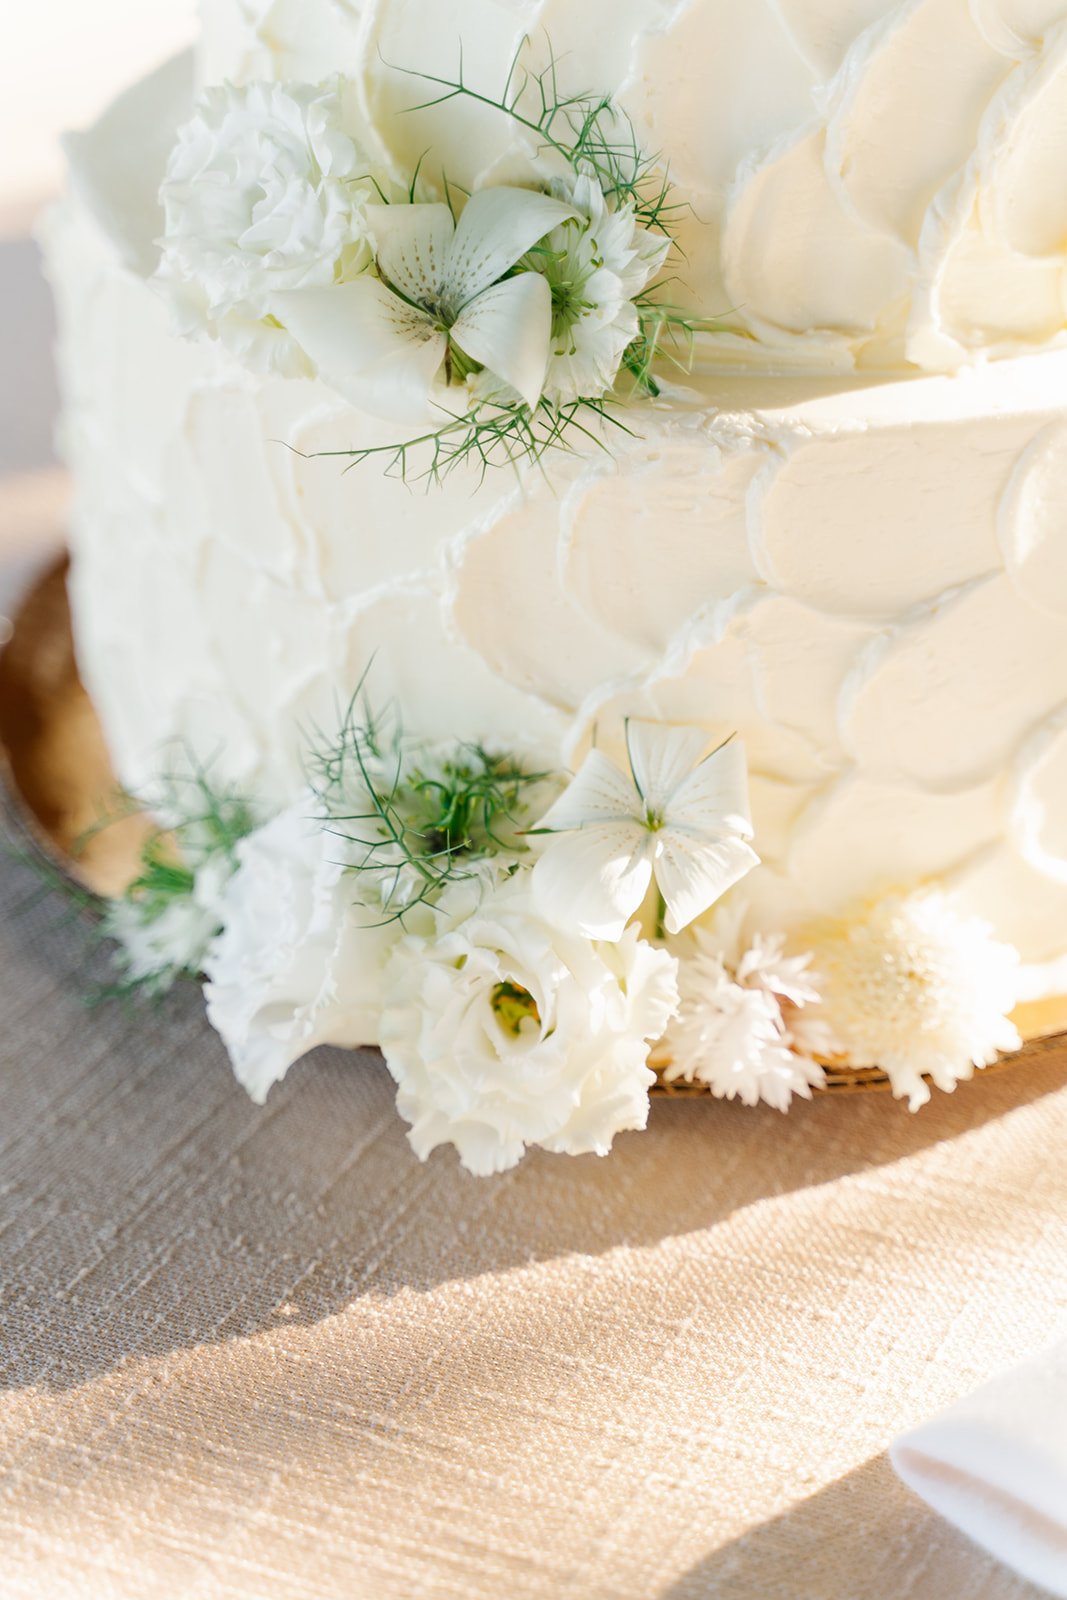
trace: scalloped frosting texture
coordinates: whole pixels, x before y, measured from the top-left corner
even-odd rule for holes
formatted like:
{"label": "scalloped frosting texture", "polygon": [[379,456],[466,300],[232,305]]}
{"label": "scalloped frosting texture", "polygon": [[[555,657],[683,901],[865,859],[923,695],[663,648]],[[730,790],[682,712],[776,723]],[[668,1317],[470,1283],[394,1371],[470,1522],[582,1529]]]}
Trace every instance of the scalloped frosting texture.
{"label": "scalloped frosting texture", "polygon": [[[169,331],[166,308],[137,270],[137,232],[110,206],[94,145],[97,176],[50,216],[44,242],[60,309],[66,451],[74,472],[73,600],[80,659],[125,783],[146,790],[179,743],[212,760],[219,775],[283,804],[300,791],[305,730],[330,728],[368,667],[374,699],[397,702],[413,732],[484,739],[548,763],[577,759],[595,735],[610,749],[627,714],[702,724],[714,738],[738,730],[748,746],[760,868],[746,885],[755,921],[781,928],[935,876],[949,883],[1038,969],[1067,950],[1067,654],[1067,417],[1067,352],[912,380],[703,374],[634,417],[636,437],[614,437],[615,457],[559,458],[549,480],[492,475],[481,488],[459,477],[426,494],[364,467],[348,474],[314,453],[387,440],[388,431],[315,382],[254,378],[216,348],[182,342]],[[180,86],[173,72],[145,90],[150,107]],[[1030,987],[1062,985],[1051,969]]]}
{"label": "scalloped frosting texture", "polygon": [[1007,356],[1057,346],[1067,334],[1067,4],[1062,0],[581,0],[271,0],[203,0],[202,79],[321,78],[340,70],[358,83],[366,138],[383,163],[405,172],[427,151],[455,182],[469,187],[514,171],[525,147],[500,116],[467,102],[397,117],[433,92],[397,68],[453,74],[462,52],[467,82],[498,94],[523,35],[558,54],[564,90],[614,90],[650,151],[663,153],[691,214],[680,225],[688,299],[708,317],[726,317],[758,341],[714,334],[707,353],[714,361],[818,370],[907,367],[949,371],[983,356]]}
{"label": "scalloped frosting texture", "polygon": [[[315,382],[253,377],[218,348],[179,341],[144,274],[160,227],[151,172],[190,96],[189,69],[176,62],[125,96],[93,131],[72,143],[74,193],[47,220],[44,243],[59,306],[65,449],[73,470],[73,604],[80,660],[124,782],[147,791],[178,745],[190,747],[222,777],[281,805],[300,791],[307,729],[330,730],[368,667],[373,698],[396,702],[413,732],[494,743],[548,764],[577,760],[594,737],[611,749],[627,714],[702,724],[713,738],[740,731],[748,748],[760,869],[745,884],[754,922],[783,930],[877,893],[940,878],[1024,955],[1029,993],[1067,987],[1067,458],[1067,350],[912,379],[726,373],[705,362],[689,385],[634,413],[634,437],[612,435],[614,454],[556,459],[550,478],[452,479],[440,490],[409,489],[366,466],[348,474],[315,453],[388,442],[393,433]],[[849,56],[839,8],[825,3],[807,53],[825,62]],[[1039,14],[1034,0],[1011,11],[1013,36]],[[1015,208],[1016,237],[1032,237],[1041,220]],[[900,195],[884,194],[885,214],[904,215]],[[352,13],[337,6],[330,13],[351,34]]]}

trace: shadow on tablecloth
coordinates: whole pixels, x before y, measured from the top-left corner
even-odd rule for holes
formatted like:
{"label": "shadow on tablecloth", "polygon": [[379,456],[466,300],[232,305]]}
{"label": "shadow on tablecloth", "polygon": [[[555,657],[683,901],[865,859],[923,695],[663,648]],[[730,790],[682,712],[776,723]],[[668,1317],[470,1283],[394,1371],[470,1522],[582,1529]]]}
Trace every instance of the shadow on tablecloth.
{"label": "shadow on tablecloth", "polygon": [[901,1596],[901,1574],[910,1574],[909,1594],[921,1600],[1039,1600],[1041,1593],[973,1545],[902,1486],[884,1454],[865,1463],[773,1519],[707,1556],[657,1598],[666,1600],[834,1600],[854,1600],[857,1595]]}
{"label": "shadow on tablecloth", "polygon": [[887,1098],[824,1100],[782,1116],[719,1103],[679,1102],[655,1104],[648,1133],[621,1137],[610,1161],[533,1155],[517,1170],[493,1181],[472,1180],[446,1151],[420,1166],[407,1147],[387,1073],[376,1054],[319,1051],[291,1073],[260,1110],[234,1083],[192,986],[156,1007],[85,1009],[83,998],[106,972],[106,955],[25,868],[5,862],[0,870],[0,1068],[3,1279],[7,1288],[0,1386],[70,1388],[131,1359],[331,1317],[362,1297],[431,1292],[438,1285],[503,1275],[534,1263],[644,1249],[692,1234],[711,1235],[740,1214],[789,1194],[810,1189],[813,1200],[796,1226],[810,1229],[813,1263],[829,1230],[846,1222],[828,1186],[843,1176],[907,1161],[936,1142],[961,1138],[1067,1083],[1067,1067],[1040,1067],[964,1087],[913,1119]]}

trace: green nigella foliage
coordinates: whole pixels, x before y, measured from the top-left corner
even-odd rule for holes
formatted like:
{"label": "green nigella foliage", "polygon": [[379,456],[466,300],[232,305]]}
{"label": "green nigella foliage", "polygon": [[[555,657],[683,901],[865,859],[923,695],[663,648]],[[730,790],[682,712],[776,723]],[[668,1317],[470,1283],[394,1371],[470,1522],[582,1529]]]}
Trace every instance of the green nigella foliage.
{"label": "green nigella foliage", "polygon": [[344,845],[349,869],[357,876],[370,875],[387,921],[402,916],[416,904],[433,903],[448,884],[476,876],[480,864],[497,857],[517,864],[528,849],[525,833],[541,809],[552,774],[530,770],[512,755],[462,742],[440,749],[406,738],[393,716],[374,715],[358,697],[349,706],[339,737],[319,745],[310,762],[313,784],[323,807],[326,823]]}
{"label": "green nigella foliage", "polygon": [[[218,927],[207,910],[195,911],[198,872],[210,863],[225,877],[237,866],[236,847],[259,824],[254,809],[243,796],[219,786],[190,756],[179,763],[181,771],[167,774],[153,800],[154,809],[169,819],[169,825],[148,828],[141,843],[135,875],[119,898],[96,901],[101,935],[117,941],[115,961],[121,977],[95,994],[95,1000],[163,995],[178,979],[198,976],[198,959]],[[82,848],[91,836],[146,808],[135,796],[123,795],[116,806],[80,841]],[[173,934],[169,940],[159,932],[186,913],[188,931],[180,960]]]}
{"label": "green nigella foliage", "polygon": [[[237,844],[258,825],[252,806],[241,795],[216,788],[205,771],[195,770],[186,778],[168,777],[159,809],[175,819],[170,827],[150,830],[142,846],[138,872],[122,898],[141,907],[146,922],[152,921],[177,900],[193,895],[197,868],[210,859],[222,857],[234,866]],[[128,802],[134,810],[141,809],[135,801]]]}

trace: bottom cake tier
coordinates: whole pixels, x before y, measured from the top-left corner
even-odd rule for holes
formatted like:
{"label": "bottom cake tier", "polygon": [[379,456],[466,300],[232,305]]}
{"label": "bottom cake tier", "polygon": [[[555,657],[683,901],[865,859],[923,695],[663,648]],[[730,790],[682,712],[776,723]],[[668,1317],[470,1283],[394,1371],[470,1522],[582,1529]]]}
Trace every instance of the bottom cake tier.
{"label": "bottom cake tier", "polygon": [[[40,577],[21,605],[8,643],[0,653],[0,758],[5,779],[9,821],[48,865],[92,898],[85,905],[89,912],[126,892],[139,876],[144,845],[152,824],[142,814],[125,815],[100,828],[100,820],[112,811],[120,787],[112,772],[102,728],[79,676],[74,650],[67,593],[68,563],[66,556]],[[1018,1051],[997,1057],[979,1076],[1067,1052],[1067,997],[1054,997],[1017,1007],[1013,1018],[1024,1042]],[[891,1091],[893,1083],[878,1066],[854,1067],[840,1059],[823,1062],[824,1078],[814,1093],[848,1094]],[[677,1099],[701,1099],[713,1094],[711,1083],[676,1079],[662,1050],[650,1058],[656,1077],[649,1094]]]}

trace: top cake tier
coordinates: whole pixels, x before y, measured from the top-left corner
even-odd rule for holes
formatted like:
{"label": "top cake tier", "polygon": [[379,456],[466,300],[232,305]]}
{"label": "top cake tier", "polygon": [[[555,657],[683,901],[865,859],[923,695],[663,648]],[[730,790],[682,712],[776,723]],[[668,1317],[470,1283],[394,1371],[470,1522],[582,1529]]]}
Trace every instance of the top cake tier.
{"label": "top cake tier", "polygon": [[1067,341],[1067,9],[1066,0],[581,0],[275,0],[203,0],[202,78],[321,80],[339,71],[356,83],[364,136],[383,162],[407,174],[426,153],[458,185],[469,187],[511,174],[522,153],[514,125],[471,101],[395,117],[431,95],[412,70],[452,76],[461,64],[469,86],[499,96],[524,35],[533,68],[557,57],[563,90],[614,93],[651,152],[662,155],[691,213],[677,230],[687,256],[684,297],[704,316],[726,318],[758,341],[728,333],[708,335],[711,359],[773,369],[953,369],[977,358],[1039,350]]}

